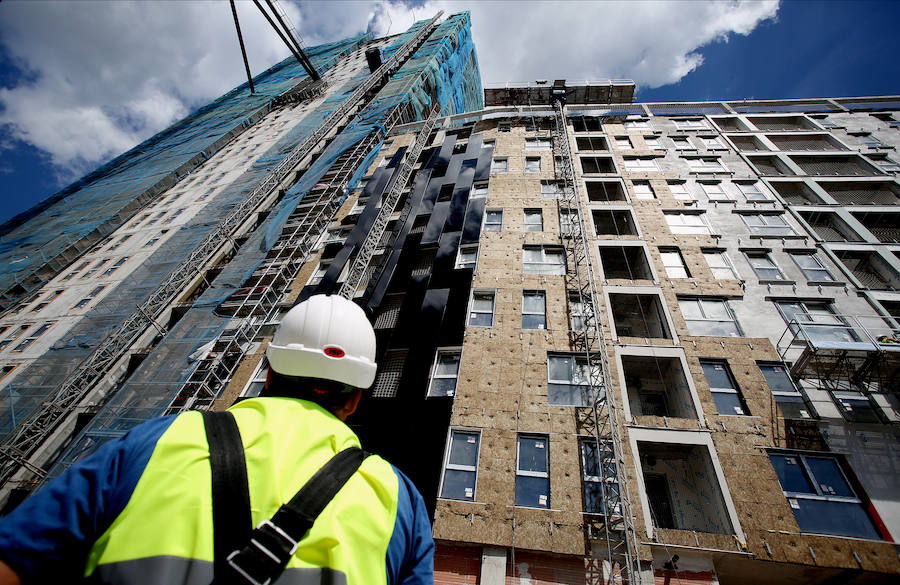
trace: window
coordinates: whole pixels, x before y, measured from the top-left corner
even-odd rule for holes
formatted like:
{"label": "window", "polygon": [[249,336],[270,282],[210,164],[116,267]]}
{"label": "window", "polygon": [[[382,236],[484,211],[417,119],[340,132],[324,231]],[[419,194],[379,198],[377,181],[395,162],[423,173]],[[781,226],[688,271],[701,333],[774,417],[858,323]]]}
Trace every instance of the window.
{"label": "window", "polygon": [[3,350],[19,337],[28,329],[33,325],[29,322],[28,324],[24,324],[13,330],[8,336],[8,337],[0,341],[0,350]]}
{"label": "window", "polygon": [[489,148],[493,148],[495,145],[495,140],[491,139],[486,139],[484,140],[483,140],[481,148],[485,149]]}
{"label": "window", "polygon": [[616,480],[615,458],[613,455],[611,443],[604,443],[602,453],[598,446],[596,439],[584,438],[581,442],[581,450],[584,497],[584,512],[598,514],[606,514],[603,499],[603,483],[605,483],[608,499],[613,502],[619,502],[618,487]]}
{"label": "window", "polygon": [[[548,400],[550,404],[562,406],[587,406],[591,405],[590,388],[590,374],[587,361],[584,357],[567,354],[554,355],[550,354],[548,358]],[[599,368],[599,363],[594,365]]]}
{"label": "window", "polygon": [[833,381],[830,383],[838,389],[829,391],[832,398],[837,405],[844,419],[850,422],[863,423],[883,423],[879,407],[870,397],[867,393],[857,390],[846,381]]}
{"label": "window", "polygon": [[142,246],[144,247],[151,247],[158,242],[161,238],[163,234],[164,233],[161,233],[157,235],[152,237]]}
{"label": "window", "polygon": [[522,329],[538,329],[542,330],[546,328],[546,299],[545,292],[541,290],[531,291],[523,291],[522,314]]}
{"label": "window", "polygon": [[578,214],[577,210],[563,208],[559,210],[560,230],[561,234],[568,234],[577,233],[579,228],[578,219]]}
{"label": "window", "polygon": [[130,257],[122,257],[113,265],[104,272],[101,276],[109,276],[117,270],[121,266],[128,261]]}
{"label": "window", "polygon": [[607,146],[606,139],[602,137],[588,136],[584,137],[580,136],[575,139],[579,151],[603,151],[607,150]]}
{"label": "window", "polygon": [[624,167],[626,171],[636,172],[657,171],[658,167],[654,157],[642,157],[638,158],[634,157],[626,157],[624,160]]}
{"label": "window", "polygon": [[616,170],[611,157],[580,157],[582,172],[586,174],[597,173],[615,173]]}
{"label": "window", "polygon": [[793,260],[801,270],[808,281],[821,282],[825,282],[834,281],[834,278],[830,272],[819,259],[815,253],[790,253]]}
{"label": "window", "polygon": [[541,180],[541,193],[543,198],[556,198],[564,192],[562,183],[560,181],[550,180]]}
{"label": "window", "polygon": [[701,143],[705,149],[710,150],[723,149],[725,148],[721,141],[716,137],[709,137],[701,136],[700,139]]}
{"label": "window", "polygon": [[748,415],[749,413],[741,393],[737,386],[727,362],[723,360],[701,360],[701,365],[706,379],[708,383],[719,414],[728,415]]}
{"label": "window", "polygon": [[81,279],[86,279],[91,277],[105,265],[111,260],[109,259],[102,259],[95,265],[86,271],[81,277]]}
{"label": "window", "polygon": [[460,350],[440,349],[436,352],[436,357],[432,369],[432,373],[427,395],[429,397],[453,396],[456,390],[461,352]]}
{"label": "window", "polygon": [[616,136],[614,139],[617,148],[623,150],[629,150],[633,149],[631,141],[627,136]]}
{"label": "window", "polygon": [[854,342],[858,341],[858,337],[852,327],[848,326],[844,320],[834,314],[830,303],[817,301],[782,300],[775,302],[776,307],[798,340],[808,340],[812,342],[835,343]]}
{"label": "window", "polygon": [[677,129],[685,130],[708,129],[706,122],[700,118],[691,118],[689,119],[681,119],[673,120],[673,121]]}
{"label": "window", "polygon": [[543,231],[542,214],[542,209],[524,209],[524,231],[529,232],[539,232]]}
{"label": "window", "polygon": [[749,183],[738,183],[736,184],[747,201],[767,201],[771,199],[761,190],[758,182],[753,182]]}
{"label": "window", "polygon": [[701,157],[697,158],[689,158],[685,159],[687,162],[689,167],[692,172],[724,172],[728,170],[721,164],[719,157]]}
{"label": "window", "polygon": [[709,183],[699,183],[702,189],[709,200],[730,200],[730,197],[725,192],[721,182],[713,182]]}
{"label": "window", "polygon": [[307,286],[314,285],[318,285],[321,281],[327,272],[331,264],[331,261],[320,261],[319,264],[307,283]]}
{"label": "window", "polygon": [[687,189],[685,182],[681,181],[667,182],[667,184],[669,189],[675,199],[680,200],[694,200],[694,198]]}
{"label": "window", "polygon": [[500,122],[498,125],[498,132],[502,132],[506,133],[511,131],[511,124],[508,122]]}
{"label": "window", "polygon": [[689,278],[690,274],[686,266],[679,248],[659,248],[660,253],[663,265],[669,278]]}
{"label": "window", "polygon": [[704,220],[703,213],[697,213],[669,212],[664,212],[665,218],[670,230],[674,234],[710,234],[710,229]]}
{"label": "window", "polygon": [[625,122],[625,130],[650,130],[650,125],[647,120],[632,120]]}
{"label": "window", "polygon": [[868,154],[868,158],[883,171],[887,173],[893,173],[900,172],[900,164],[892,160],[885,155]]}
{"label": "window", "polygon": [[473,291],[470,303],[470,308],[468,326],[488,327],[492,327],[493,320],[495,293],[492,291]]}
{"label": "window", "polygon": [[655,199],[655,193],[648,181],[633,181],[634,194],[636,199],[650,200]]}
{"label": "window", "polygon": [[480,182],[473,184],[470,195],[471,198],[482,197],[486,197],[488,193],[488,182]]}
{"label": "window", "polygon": [[185,210],[185,208],[180,208],[175,210],[173,214],[168,217],[163,223],[168,224],[172,222],[177,217],[182,214]]}
{"label": "window", "polygon": [[492,162],[491,173],[504,173],[508,172],[508,159],[504,158],[495,158]]}
{"label": "window", "polygon": [[742,219],[747,226],[751,234],[756,235],[770,235],[774,236],[791,235],[796,235],[793,229],[787,222],[782,215],[778,214],[774,215],[756,214],[741,214]]}
{"label": "window", "polygon": [[488,210],[485,212],[484,223],[484,231],[489,232],[500,232],[502,228],[502,224],[503,210]]}
{"label": "window", "polygon": [[465,246],[460,246],[458,252],[455,268],[459,269],[466,268],[474,270],[477,264],[478,250],[477,245],[469,245]]}
{"label": "window", "polygon": [[480,439],[480,432],[472,430],[457,430],[453,429],[450,434],[444,466],[444,472],[440,498],[474,501],[477,478],[477,473]]}
{"label": "window", "polygon": [[552,143],[550,139],[544,138],[526,138],[525,146],[526,150],[538,150],[549,149],[552,147]]}
{"label": "window", "polygon": [[549,458],[548,437],[544,435],[519,435],[517,439],[517,458],[515,500],[515,505],[542,508],[549,508],[550,503],[549,496],[550,487],[549,476]]}
{"label": "window", "polygon": [[806,532],[875,539],[881,539],[866,511],[866,506],[854,490],[838,460],[832,456],[804,455],[789,453],[770,453],[769,456],[785,495],[801,530]]}
{"label": "window", "polygon": [[753,269],[757,277],[761,281],[766,281],[785,280],[785,277],[771,257],[769,253],[764,251],[754,251],[750,252],[744,252],[748,262]]}
{"label": "window", "polygon": [[90,303],[99,293],[103,291],[106,287],[105,285],[101,285],[96,287],[91,291],[90,291],[86,297],[82,299],[71,308],[78,309],[83,307]]}
{"label": "window", "polygon": [[786,367],[779,363],[770,363],[758,362],[758,366],[764,377],[777,403],[781,409],[783,417],[789,419],[806,419],[811,418],[809,408],[803,395],[792,380]]}
{"label": "window", "polygon": [[259,363],[250,379],[241,392],[241,397],[255,397],[259,396],[264,387],[268,375],[269,367],[268,359],[264,356]]}
{"label": "window", "polygon": [[0,371],[0,383],[13,371],[18,367],[18,364],[12,364],[8,365],[3,365]]}
{"label": "window", "polygon": [[71,279],[82,270],[89,265],[91,261],[84,261],[76,268],[61,279],[62,281],[66,281]]}
{"label": "window", "polygon": [[123,243],[132,237],[132,234],[127,234],[123,236],[118,240],[107,248],[107,252],[112,251],[118,248]]}
{"label": "window", "polygon": [[686,150],[693,149],[693,147],[689,140],[687,136],[675,136],[671,138],[676,149],[682,150]]}
{"label": "window", "polygon": [[687,325],[689,334],[697,336],[732,337],[742,337],[741,331],[733,313],[725,300],[716,298],[679,298],[678,303]]}
{"label": "window", "polygon": [[644,140],[647,147],[651,149],[662,149],[662,147],[658,137],[654,136],[643,136]]}
{"label": "window", "polygon": [[570,320],[570,327],[572,331],[586,331],[587,327],[587,318],[585,314],[585,308],[578,293],[570,292],[568,297],[568,301]]}
{"label": "window", "polygon": [[541,168],[541,159],[538,157],[526,157],[525,164],[525,173],[534,172],[540,172]]}
{"label": "window", "polygon": [[562,248],[555,247],[535,246],[523,246],[523,271],[526,273],[539,274],[562,275],[566,274],[566,269],[564,252]]}
{"label": "window", "polygon": [[20,344],[15,347],[12,351],[17,352],[23,351],[31,345],[44,333],[53,326],[54,322],[48,322],[41,325],[27,336]]}
{"label": "window", "polygon": [[703,251],[704,257],[715,279],[730,279],[739,280],[740,278],[733,266],[725,251],[721,250],[714,250],[708,249]]}

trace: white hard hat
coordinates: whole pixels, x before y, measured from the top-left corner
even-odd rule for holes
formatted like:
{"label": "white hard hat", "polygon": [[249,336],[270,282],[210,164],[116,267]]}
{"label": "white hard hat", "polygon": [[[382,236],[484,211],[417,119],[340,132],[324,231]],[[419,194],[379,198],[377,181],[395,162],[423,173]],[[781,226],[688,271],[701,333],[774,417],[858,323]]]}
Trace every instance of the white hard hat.
{"label": "white hard hat", "polygon": [[368,388],[374,381],[377,366],[375,362],[376,342],[373,328],[362,309],[351,301],[339,296],[316,295],[288,310],[266,351],[271,369],[281,375],[319,378],[336,381],[360,388]]}

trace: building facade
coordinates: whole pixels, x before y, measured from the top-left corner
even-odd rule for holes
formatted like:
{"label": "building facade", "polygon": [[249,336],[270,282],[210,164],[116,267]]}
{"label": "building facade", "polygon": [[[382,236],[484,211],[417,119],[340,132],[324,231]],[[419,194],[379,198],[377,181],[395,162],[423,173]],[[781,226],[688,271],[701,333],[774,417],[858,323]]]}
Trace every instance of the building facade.
{"label": "building facade", "polygon": [[[379,373],[352,425],[369,450],[382,454],[414,479],[433,512],[437,579],[441,583],[893,583],[900,569],[894,538],[900,531],[896,376],[900,346],[900,238],[896,149],[900,143],[900,97],[686,103],[633,103],[634,84],[622,79],[568,86],[561,81],[481,89],[467,13],[418,23],[400,37],[353,40],[316,50],[327,83],[313,86],[288,61],[265,74],[280,80],[268,98],[221,123],[202,160],[166,159],[163,140],[201,127],[188,120],[5,231],[7,312],[0,318],[4,431],[3,493],[9,507],[100,443],[153,416],[195,408],[221,408],[258,393],[266,376],[265,346],[284,311],[312,294],[343,294],[368,310],[377,332]],[[110,211],[64,222],[93,200],[79,191],[147,187],[124,175],[139,159],[153,165],[155,183]],[[363,54],[368,47],[383,48],[386,69],[370,72]],[[63,240],[47,227],[70,224]]]}

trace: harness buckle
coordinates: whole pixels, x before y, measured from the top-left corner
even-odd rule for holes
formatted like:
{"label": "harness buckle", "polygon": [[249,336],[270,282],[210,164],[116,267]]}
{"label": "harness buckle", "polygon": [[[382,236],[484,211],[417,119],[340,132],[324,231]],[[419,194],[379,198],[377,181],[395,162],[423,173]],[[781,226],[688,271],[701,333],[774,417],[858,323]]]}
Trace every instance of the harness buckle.
{"label": "harness buckle", "polygon": [[244,578],[249,585],[270,585],[273,578],[269,577],[262,580],[266,575],[279,574],[283,568],[298,549],[299,543],[293,539],[283,530],[269,520],[262,520],[255,529],[248,545],[244,549],[233,551],[227,558],[227,563],[233,570]]}

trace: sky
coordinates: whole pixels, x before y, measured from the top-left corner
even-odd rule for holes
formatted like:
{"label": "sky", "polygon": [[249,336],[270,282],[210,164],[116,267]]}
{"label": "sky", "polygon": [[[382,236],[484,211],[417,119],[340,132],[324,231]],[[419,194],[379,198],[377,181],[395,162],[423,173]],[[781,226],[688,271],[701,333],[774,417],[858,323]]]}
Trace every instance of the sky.
{"label": "sky", "polygon": [[[397,33],[442,9],[447,14],[469,9],[484,84],[566,78],[572,80],[626,78],[637,82],[636,101],[694,101],[714,99],[763,99],[900,94],[900,35],[896,34],[900,1],[779,0],[575,2],[550,1],[364,0],[303,1],[281,0],[280,4],[307,46],[369,32],[377,36]],[[76,179],[246,80],[228,2],[200,0],[151,1],[143,0],[0,0],[0,223],[29,208]],[[255,75],[290,54],[250,1],[238,0],[237,8],[252,70]]]}

